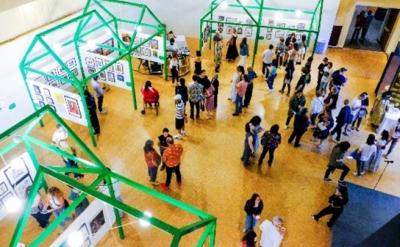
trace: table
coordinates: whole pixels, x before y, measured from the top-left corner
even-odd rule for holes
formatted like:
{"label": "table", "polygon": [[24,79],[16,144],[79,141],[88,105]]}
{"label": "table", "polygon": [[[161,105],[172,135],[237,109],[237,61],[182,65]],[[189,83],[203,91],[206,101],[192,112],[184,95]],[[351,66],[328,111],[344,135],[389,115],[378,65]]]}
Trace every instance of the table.
{"label": "table", "polygon": [[384,130],[390,131],[393,128],[397,125],[398,119],[400,119],[400,109],[398,108],[391,107],[388,112],[385,113],[383,120],[380,125],[378,129],[377,128],[377,133],[379,134]]}

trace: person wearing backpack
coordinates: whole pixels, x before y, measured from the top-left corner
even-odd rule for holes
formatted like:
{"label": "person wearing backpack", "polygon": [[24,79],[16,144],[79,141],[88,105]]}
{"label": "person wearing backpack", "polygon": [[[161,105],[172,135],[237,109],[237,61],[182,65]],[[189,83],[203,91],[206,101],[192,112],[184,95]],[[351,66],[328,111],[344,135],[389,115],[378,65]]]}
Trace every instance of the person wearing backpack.
{"label": "person wearing backpack", "polygon": [[268,151],[269,155],[268,164],[269,167],[271,167],[274,157],[274,152],[281,142],[281,135],[279,132],[279,126],[278,124],[274,124],[270,129],[270,130],[265,132],[262,137],[261,140],[261,144],[263,147],[263,149],[258,162],[258,165],[261,166],[264,159]]}

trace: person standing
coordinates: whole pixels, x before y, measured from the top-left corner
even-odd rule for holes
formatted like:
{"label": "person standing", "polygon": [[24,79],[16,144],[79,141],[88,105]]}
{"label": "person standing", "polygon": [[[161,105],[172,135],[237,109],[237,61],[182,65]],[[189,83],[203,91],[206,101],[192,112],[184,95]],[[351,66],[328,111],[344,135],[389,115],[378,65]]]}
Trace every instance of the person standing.
{"label": "person standing", "polygon": [[400,137],[400,119],[399,117],[397,124],[394,128],[391,129],[390,134],[390,138],[389,143],[390,141],[390,146],[388,151],[386,155],[385,154],[385,158],[388,158],[389,156],[392,152],[396,146]]}
{"label": "person standing", "polygon": [[244,231],[254,230],[254,228],[257,224],[260,218],[260,216],[263,210],[263,202],[260,197],[259,194],[255,193],[251,196],[251,198],[247,200],[244,207],[244,211],[246,212],[245,227]]}
{"label": "person standing", "polygon": [[282,87],[280,91],[279,92],[283,94],[286,86],[288,87],[287,97],[288,96],[290,95],[291,83],[295,69],[293,60],[289,60],[285,69],[286,72],[285,75]]}
{"label": "person standing", "polygon": [[325,109],[331,113],[337,107],[337,103],[339,96],[339,91],[337,87],[332,87],[328,95],[325,99],[324,101],[325,107]]}
{"label": "person standing", "polygon": [[[168,138],[173,138],[172,134],[171,136],[168,128],[164,128],[162,131],[162,134],[159,136],[158,137],[159,142],[158,143],[159,148],[161,156],[163,155],[163,153],[168,146],[167,139]],[[162,162],[162,165],[160,170],[163,171],[165,168],[165,164],[166,163]]]}
{"label": "person standing", "polygon": [[66,150],[70,148],[70,146],[68,143],[68,131],[60,124],[56,124],[56,129],[53,134],[52,137],[52,143],[56,146],[61,149]]}
{"label": "person standing", "polygon": [[173,52],[172,57],[169,62],[169,68],[171,73],[172,79],[172,83],[178,82],[179,80],[179,61],[176,53],[174,53]]}
{"label": "person standing", "polygon": [[361,145],[360,147],[357,151],[359,157],[357,160],[357,171],[353,174],[358,177],[365,175],[365,169],[373,157],[375,157],[377,150],[377,148],[375,144],[375,135],[371,134],[370,134],[367,139],[366,143]]}
{"label": "person standing", "polygon": [[388,143],[389,139],[389,133],[387,130],[383,130],[381,134],[381,138],[375,142],[376,148],[377,150],[375,155],[373,159],[368,164],[366,169],[369,171],[374,172],[376,172],[379,168],[381,161],[383,151]]}
{"label": "person standing", "polygon": [[296,91],[300,90],[303,91],[304,91],[304,89],[307,83],[308,83],[307,79],[309,75],[308,69],[305,67],[304,66],[301,70],[301,72],[302,72],[300,77],[296,85],[295,90]]}
{"label": "person standing", "polygon": [[148,169],[149,180],[151,184],[155,186],[159,185],[159,183],[157,180],[157,176],[158,166],[160,165],[161,161],[161,157],[156,151],[153,146],[154,146],[154,142],[150,139],[145,142],[144,149],[144,156]]}
{"label": "person standing", "polygon": [[317,144],[317,148],[321,148],[323,143],[327,138],[334,124],[334,121],[329,111],[325,111],[319,115],[318,118],[318,123],[314,128],[313,137],[312,141],[314,142],[318,140],[315,139],[319,139],[319,144]]}
{"label": "person standing", "polygon": [[298,113],[304,106],[306,103],[306,99],[304,96],[302,91],[297,91],[291,98],[289,102],[289,106],[288,115],[285,126],[285,129],[287,129],[289,125],[290,121],[294,115]]}
{"label": "person standing", "polygon": [[231,81],[231,97],[227,99],[233,101],[231,102],[236,102],[236,97],[237,93],[236,88],[237,85],[243,78],[244,73],[245,75],[245,71],[243,66],[237,66],[236,71],[233,76],[232,80]]}
{"label": "person standing", "polygon": [[245,129],[245,133],[244,148],[243,153],[241,159],[245,167],[250,165],[250,158],[255,152],[255,142],[256,140],[254,132],[255,132],[255,127],[253,124],[247,123],[246,122]]}
{"label": "person standing", "polygon": [[372,11],[370,10],[368,10],[367,15],[365,19],[365,23],[362,29],[361,37],[361,41],[364,42],[368,31],[371,23],[374,18],[374,15]]}
{"label": "person standing", "polygon": [[214,109],[216,109],[218,104],[218,100],[219,86],[219,75],[220,67],[218,64],[215,68],[215,73],[211,81],[211,83],[214,88]]}
{"label": "person standing", "polygon": [[166,141],[167,141],[168,146],[165,150],[162,157],[166,165],[166,174],[167,172],[166,182],[161,184],[162,188],[164,189],[168,189],[171,181],[172,175],[174,172],[176,175],[176,179],[179,186],[181,185],[181,172],[180,174],[181,157],[183,152],[183,148],[182,145],[178,144],[174,144],[174,142],[173,138],[168,137]]}
{"label": "person standing", "polygon": [[185,128],[186,115],[185,110],[185,105],[180,94],[178,94],[174,96],[176,112],[175,117],[176,115],[175,122],[175,126],[178,132],[178,134],[174,137],[177,139],[182,139],[185,135],[186,137]]}
{"label": "person standing", "polygon": [[100,134],[100,126],[96,111],[96,104],[94,98],[87,89],[84,93],[86,103],[88,110],[89,114],[89,118],[94,131],[95,136]]}
{"label": "person standing", "polygon": [[260,243],[260,247],[279,247],[281,244],[286,232],[286,228],[283,225],[284,221],[283,220],[280,216],[274,216],[272,220],[272,222],[268,220],[265,220],[260,226],[261,234]]}
{"label": "person standing", "polygon": [[263,59],[262,74],[265,75],[265,78],[268,78],[269,74],[269,67],[271,66],[273,58],[273,49],[275,47],[271,44],[270,44],[268,49],[263,52]]}
{"label": "person standing", "polygon": [[196,52],[196,57],[194,63],[195,68],[194,72],[196,75],[200,75],[200,74],[202,70],[202,61],[201,52],[202,51],[198,50]]}
{"label": "person standing", "polygon": [[347,99],[344,100],[344,105],[341,109],[336,119],[336,124],[335,128],[331,131],[330,135],[332,136],[336,134],[336,142],[340,142],[341,135],[343,127],[347,122],[351,113],[351,109],[349,105],[349,100]]}
{"label": "person standing", "polygon": [[326,94],[328,85],[331,78],[331,76],[333,72],[333,63],[329,61],[325,67],[324,65],[323,74],[320,81],[319,86],[319,91],[321,91],[324,96]]}
{"label": "person standing", "polygon": [[248,80],[249,80],[244,99],[243,107],[247,108],[250,103],[252,97],[254,85],[254,79],[257,78],[257,75],[251,66],[247,68],[247,74]]}
{"label": "person standing", "polygon": [[236,95],[236,99],[235,104],[236,102],[236,107],[235,112],[231,115],[235,116],[237,116],[242,112],[243,102],[243,98],[246,92],[248,84],[248,79],[247,75],[243,75],[243,79],[236,85],[236,90],[237,94]]}
{"label": "person standing", "polygon": [[250,231],[246,231],[245,234],[242,239],[242,246],[240,247],[256,247],[257,238],[257,234],[252,230],[248,230]]}
{"label": "person standing", "polygon": [[271,71],[267,79],[267,85],[270,92],[274,91],[273,90],[273,87],[274,81],[277,75],[277,70],[278,64],[277,59],[273,59],[271,69]]}
{"label": "person standing", "polygon": [[212,84],[210,82],[210,84],[205,90],[205,108],[207,112],[207,119],[211,119],[212,117],[212,112],[214,109],[215,100],[215,96],[214,94],[215,90]]}
{"label": "person standing", "polygon": [[388,109],[388,106],[390,102],[391,94],[393,94],[389,91],[386,91],[377,97],[371,110],[370,115],[370,121],[372,126],[375,127],[379,127],[379,126],[382,122],[385,114]]}
{"label": "person standing", "polygon": [[324,68],[328,65],[329,59],[326,57],[324,57],[321,64],[319,64],[318,69],[318,75],[316,91],[319,91],[320,90],[320,86],[321,80],[324,74]]}
{"label": "person standing", "polygon": [[268,152],[269,153],[268,166],[271,168],[274,157],[274,153],[276,149],[280,144],[281,142],[281,135],[279,132],[279,125],[275,124],[271,126],[270,130],[265,132],[262,137],[261,140],[261,144],[263,147],[263,149],[259,159],[258,164],[259,166],[262,165],[263,160]]}
{"label": "person standing", "polygon": [[276,47],[275,54],[276,52],[277,66],[275,67],[282,66],[283,64],[283,59],[285,55],[286,48],[285,43],[285,41],[283,37],[281,37],[279,42]]}
{"label": "person standing", "polygon": [[355,21],[354,31],[351,38],[351,43],[355,42],[358,43],[359,37],[360,32],[361,30],[365,25],[366,24],[365,11],[361,11],[356,17],[356,23]]}
{"label": "person standing", "polygon": [[106,114],[107,112],[105,108],[103,109],[104,91],[101,86],[99,82],[98,81],[99,78],[100,77],[96,76],[92,79],[92,84],[93,90],[94,90],[96,94],[97,100],[98,111],[102,114]]}
{"label": "person standing", "polygon": [[232,61],[236,59],[239,56],[238,51],[236,44],[237,36],[236,28],[232,28],[230,32],[231,36],[227,44],[228,46],[227,52],[226,54],[226,58],[228,61]]}
{"label": "person standing", "polygon": [[367,92],[363,92],[361,95],[363,96],[361,103],[361,106],[357,114],[354,118],[353,120],[352,127],[350,127],[354,130],[355,127],[356,131],[359,131],[360,126],[363,118],[366,117],[366,116],[368,112],[369,101],[368,94]]}
{"label": "person standing", "polygon": [[337,169],[343,170],[342,171],[339,181],[344,181],[345,178],[350,170],[350,169],[344,162],[344,157],[346,153],[350,147],[351,146],[349,142],[345,141],[346,142],[341,142],[336,145],[332,150],[329,158],[329,162],[327,168],[325,172],[324,179],[326,181],[332,181],[331,177],[330,179],[330,174],[334,172]]}
{"label": "person standing", "polygon": [[339,185],[339,186],[336,190],[335,194],[330,197],[328,201],[329,205],[323,209],[317,214],[313,215],[312,218],[316,221],[318,221],[321,217],[332,214],[332,216],[328,222],[327,221],[327,225],[330,229],[342,213],[344,209],[344,208],[348,202],[348,192],[346,187],[342,186]]}
{"label": "person standing", "polygon": [[200,104],[203,99],[204,99],[203,92],[203,86],[197,81],[199,81],[199,77],[195,75],[194,74],[192,78],[193,82],[189,84],[188,91],[190,107],[190,118],[194,120],[194,111],[196,107],[196,119],[200,119]]}
{"label": "person standing", "polygon": [[[46,209],[46,213],[50,213],[52,212],[57,218],[66,208],[70,207],[68,202],[65,198],[63,192],[57,187],[50,187],[47,192],[47,196],[48,200],[44,207]],[[65,228],[66,223],[72,220],[72,218],[68,217],[67,216],[60,224],[63,229]],[[47,209],[49,208],[49,205],[51,209]]]}
{"label": "person standing", "polygon": [[222,59],[223,41],[222,36],[217,30],[217,33],[214,39],[215,44],[214,55],[214,61],[215,67],[220,66],[221,66],[222,60]]}
{"label": "person standing", "polygon": [[295,115],[294,126],[292,133],[288,140],[288,143],[290,143],[294,140],[295,140],[294,147],[300,147],[300,142],[301,138],[307,130],[308,127],[310,123],[309,119],[307,114],[308,110],[307,108],[303,108]]}
{"label": "person standing", "polygon": [[248,38],[244,37],[241,42],[240,45],[240,60],[238,65],[241,66],[245,67],[246,66],[246,62],[247,58],[249,55],[249,48],[247,43],[247,39]]}
{"label": "person standing", "polygon": [[178,83],[176,87],[175,88],[175,95],[181,95],[182,100],[185,106],[188,100],[188,89],[185,84],[185,80],[184,78],[180,78]]}
{"label": "person standing", "polygon": [[[31,210],[30,213],[33,218],[35,218],[40,227],[44,229],[49,223],[49,218],[51,217],[52,213],[50,212],[46,212],[48,208],[45,208],[45,203],[41,196],[40,192],[38,192],[35,196],[35,197],[31,206]],[[29,198],[32,188],[32,186],[30,186],[26,188],[25,193],[25,198]]]}
{"label": "person standing", "polygon": [[315,96],[311,103],[310,117],[312,128],[315,128],[316,126],[316,121],[315,121],[318,115],[322,113],[324,109],[324,100],[320,91],[317,91]]}
{"label": "person standing", "polygon": [[351,115],[348,120],[349,120],[346,124],[344,128],[344,132],[343,135],[348,136],[347,130],[348,131],[350,131],[348,127],[352,124],[355,118],[357,117],[362,105],[362,101],[364,98],[364,94],[360,94],[359,96],[353,99],[350,105],[351,107]]}

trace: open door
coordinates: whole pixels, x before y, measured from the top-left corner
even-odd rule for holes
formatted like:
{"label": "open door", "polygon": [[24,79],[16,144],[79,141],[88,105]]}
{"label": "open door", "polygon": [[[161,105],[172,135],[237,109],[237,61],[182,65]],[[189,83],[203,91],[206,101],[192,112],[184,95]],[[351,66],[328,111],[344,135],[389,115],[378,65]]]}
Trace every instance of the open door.
{"label": "open door", "polygon": [[383,29],[383,32],[379,41],[383,48],[385,48],[389,39],[397,19],[399,11],[398,9],[389,9],[389,15],[387,20]]}

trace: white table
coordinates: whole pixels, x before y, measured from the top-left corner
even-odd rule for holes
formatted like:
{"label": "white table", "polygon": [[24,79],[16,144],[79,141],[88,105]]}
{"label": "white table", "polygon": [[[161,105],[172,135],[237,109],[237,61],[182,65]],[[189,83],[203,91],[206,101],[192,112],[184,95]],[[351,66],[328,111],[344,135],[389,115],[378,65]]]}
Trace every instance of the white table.
{"label": "white table", "polygon": [[378,135],[379,134],[384,130],[390,131],[393,128],[397,125],[398,119],[400,119],[400,109],[396,108],[390,108],[388,112],[385,113],[384,118],[382,122],[377,130]]}

